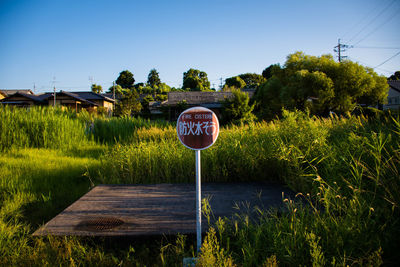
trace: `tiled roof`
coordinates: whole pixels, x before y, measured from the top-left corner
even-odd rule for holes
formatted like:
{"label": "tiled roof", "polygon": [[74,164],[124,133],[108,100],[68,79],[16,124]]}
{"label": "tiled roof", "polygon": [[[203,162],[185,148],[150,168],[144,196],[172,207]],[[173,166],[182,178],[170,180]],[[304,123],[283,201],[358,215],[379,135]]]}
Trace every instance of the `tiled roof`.
{"label": "tiled roof", "polygon": [[114,102],[115,101],[111,98],[107,96],[100,94],[88,91],[84,92],[72,92],[75,94],[87,100],[105,100],[110,102]]}
{"label": "tiled roof", "polygon": [[11,95],[9,95],[5,98],[1,100],[4,102],[5,102],[10,98],[16,96],[22,96],[32,100],[36,102],[40,102],[39,103],[43,102],[41,98],[35,95],[19,92],[17,92]]}
{"label": "tiled roof", "polygon": [[399,92],[400,92],[400,80],[395,80],[397,81],[388,81],[389,86],[393,89]]}
{"label": "tiled roof", "polygon": [[82,97],[74,93],[65,91],[62,91],[59,93],[56,94],[64,94],[69,96],[82,102],[83,102],[96,106],[97,106],[99,105],[95,103],[86,99],[85,99]]}
{"label": "tiled roof", "polygon": [[2,95],[8,96],[12,95],[18,92],[21,93],[29,94],[34,95],[34,93],[29,89],[14,89],[10,90],[6,89],[0,89],[0,93],[1,92],[4,94]]}

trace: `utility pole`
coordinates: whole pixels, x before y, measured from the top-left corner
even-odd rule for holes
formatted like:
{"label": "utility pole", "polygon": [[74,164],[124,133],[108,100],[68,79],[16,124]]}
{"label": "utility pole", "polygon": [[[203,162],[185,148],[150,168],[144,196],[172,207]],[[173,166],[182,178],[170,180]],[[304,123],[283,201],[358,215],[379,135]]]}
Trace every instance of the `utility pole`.
{"label": "utility pole", "polygon": [[223,86],[223,78],[222,77],[218,80],[220,80],[220,90],[222,90]]}
{"label": "utility pole", "polygon": [[54,101],[53,105],[55,108],[56,104],[56,87],[54,86],[53,90],[54,88]]}
{"label": "utility pole", "polygon": [[56,77],[54,75],[53,78],[53,83],[54,97],[53,107],[57,106],[56,105],[56,89],[55,85],[56,81]]}
{"label": "utility pole", "polygon": [[347,48],[351,48],[354,46],[345,45],[347,44],[342,44],[340,43],[340,39],[338,39],[338,45],[334,47],[334,52],[338,53],[338,56],[337,57],[339,62],[342,62],[342,58],[343,59],[347,58],[347,56],[342,56],[342,52],[345,52]]}

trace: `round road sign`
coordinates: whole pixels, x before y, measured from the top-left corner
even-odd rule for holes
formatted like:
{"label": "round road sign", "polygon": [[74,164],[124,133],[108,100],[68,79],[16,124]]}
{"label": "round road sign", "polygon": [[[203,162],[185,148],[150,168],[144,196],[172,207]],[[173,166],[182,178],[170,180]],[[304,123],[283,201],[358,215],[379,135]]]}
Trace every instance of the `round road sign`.
{"label": "round road sign", "polygon": [[218,119],[214,112],[206,108],[202,107],[194,107],[186,110],[179,115],[177,122],[177,131],[178,137],[182,144],[188,148],[194,150],[202,150],[207,148],[214,144],[218,136],[219,132],[219,124]]}

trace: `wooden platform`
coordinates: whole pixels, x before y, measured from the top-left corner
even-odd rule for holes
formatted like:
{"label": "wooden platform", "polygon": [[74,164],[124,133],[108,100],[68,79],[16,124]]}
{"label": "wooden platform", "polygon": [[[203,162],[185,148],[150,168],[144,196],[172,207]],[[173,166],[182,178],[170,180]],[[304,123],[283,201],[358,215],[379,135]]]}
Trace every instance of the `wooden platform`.
{"label": "wooden platform", "polygon": [[[195,233],[195,184],[158,184],[156,185],[101,185],[97,186],[39,229],[33,235],[37,236],[46,235],[108,236],[136,236],[140,235],[183,234]],[[239,211],[234,206],[266,207],[282,205],[282,190],[286,194],[290,194],[289,190],[279,185],[262,183],[214,183],[202,185],[202,198],[210,198],[210,203],[215,217],[230,217]],[[203,229],[207,229],[207,223],[203,215]]]}

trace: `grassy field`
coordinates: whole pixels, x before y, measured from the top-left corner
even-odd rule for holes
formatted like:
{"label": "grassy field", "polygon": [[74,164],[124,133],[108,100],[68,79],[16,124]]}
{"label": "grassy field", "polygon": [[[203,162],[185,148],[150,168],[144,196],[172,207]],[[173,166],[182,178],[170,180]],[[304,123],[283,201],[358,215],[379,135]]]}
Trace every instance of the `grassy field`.
{"label": "grassy field", "polygon": [[[284,183],[298,193],[296,199],[282,199],[285,211],[257,209],[259,220],[250,222],[245,213],[239,213],[235,220],[220,219],[210,230],[205,237],[199,262],[201,266],[239,266],[348,265],[393,265],[399,261],[400,227],[399,205],[400,195],[400,123],[398,118],[384,117],[377,120],[360,117],[336,118],[310,118],[304,113],[284,112],[283,118],[269,123],[262,122],[244,126],[228,126],[223,128],[215,145],[202,153],[203,181],[221,182],[238,181],[275,181]],[[155,122],[135,118],[109,119],[92,117],[88,114],[78,114],[49,109],[14,110],[2,108],[0,112],[0,242],[0,265],[57,265],[80,266],[84,265],[125,266],[181,266],[183,257],[194,256],[194,239],[189,236],[165,237],[111,245],[109,240],[101,239],[59,237],[34,238],[30,235],[39,227],[84,194],[93,186],[100,183],[177,183],[194,181],[194,157],[192,152],[181,145],[177,139],[174,126],[161,121]]]}

